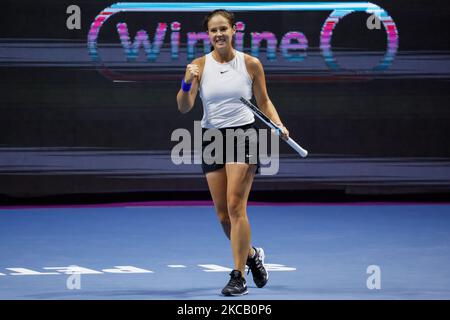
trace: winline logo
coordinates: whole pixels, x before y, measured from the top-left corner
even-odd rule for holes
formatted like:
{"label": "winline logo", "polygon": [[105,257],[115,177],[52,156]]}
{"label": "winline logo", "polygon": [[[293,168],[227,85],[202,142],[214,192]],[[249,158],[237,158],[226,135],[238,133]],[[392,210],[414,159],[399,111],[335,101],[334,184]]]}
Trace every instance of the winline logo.
{"label": "winline logo", "polygon": [[[320,48],[322,56],[329,69],[337,71],[342,69],[333,55],[332,44],[333,31],[340,20],[354,12],[364,12],[370,15],[367,23],[361,27],[372,29],[369,25],[369,19],[379,30],[382,23],[386,32],[387,42],[385,55],[378,64],[374,66],[373,71],[382,71],[388,69],[394,59],[398,48],[398,32],[395,23],[385,10],[375,4],[364,2],[288,2],[281,3],[271,2],[233,2],[229,3],[223,2],[201,3],[192,2],[172,3],[132,3],[117,3],[105,9],[96,17],[91,26],[88,36],[88,49],[92,60],[102,64],[102,59],[99,53],[97,40],[101,29],[108,19],[118,13],[145,12],[174,12],[182,14],[192,12],[209,12],[216,9],[221,8],[236,12],[291,12],[314,11],[331,11],[329,16],[322,25],[320,36]],[[152,42],[146,30],[139,30],[134,37],[130,35],[126,22],[118,22],[116,27],[125,56],[128,62],[135,61],[142,47],[150,67],[158,65],[158,60],[170,24],[170,61],[174,62],[180,60],[180,33],[182,25],[176,20],[171,22],[157,22],[156,30]],[[308,41],[305,35],[299,31],[291,31],[281,36],[280,42],[275,34],[269,31],[251,31],[251,55],[258,57],[260,53],[260,47],[264,41],[267,45],[266,54],[269,61],[276,60],[278,42],[282,57],[285,61],[300,62],[304,60],[308,46]],[[195,57],[195,48],[199,42],[203,42],[203,51],[207,54],[210,50],[210,44],[206,32],[198,32],[188,31],[186,42],[186,57],[189,62]],[[235,47],[241,52],[244,48],[244,33],[246,25],[240,20],[236,25]]]}

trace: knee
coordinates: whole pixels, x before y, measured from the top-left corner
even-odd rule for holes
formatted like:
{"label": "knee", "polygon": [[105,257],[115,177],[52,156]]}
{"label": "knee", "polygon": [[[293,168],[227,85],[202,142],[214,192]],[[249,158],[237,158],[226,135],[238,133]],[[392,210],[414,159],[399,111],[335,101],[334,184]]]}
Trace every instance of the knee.
{"label": "knee", "polygon": [[237,197],[230,197],[228,201],[228,212],[231,219],[242,218],[245,214],[245,208],[244,201],[241,199]]}

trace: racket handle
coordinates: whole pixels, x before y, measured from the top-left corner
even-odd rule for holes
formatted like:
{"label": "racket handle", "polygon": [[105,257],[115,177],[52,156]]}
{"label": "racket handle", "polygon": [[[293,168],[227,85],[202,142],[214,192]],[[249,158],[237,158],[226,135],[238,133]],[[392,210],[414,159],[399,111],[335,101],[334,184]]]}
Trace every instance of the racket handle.
{"label": "racket handle", "polygon": [[303,157],[306,157],[308,155],[308,151],[304,149],[299,145],[291,138],[289,138],[286,142],[295,150]]}

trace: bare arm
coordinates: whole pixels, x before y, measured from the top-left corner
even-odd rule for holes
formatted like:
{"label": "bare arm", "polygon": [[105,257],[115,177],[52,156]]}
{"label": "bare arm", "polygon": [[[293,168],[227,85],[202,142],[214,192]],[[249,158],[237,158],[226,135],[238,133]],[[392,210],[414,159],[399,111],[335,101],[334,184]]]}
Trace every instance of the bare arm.
{"label": "bare arm", "polygon": [[248,57],[248,64],[249,70],[253,78],[253,91],[257,104],[261,111],[265,114],[276,124],[281,128],[282,132],[281,137],[287,140],[289,136],[289,132],[282,122],[279,116],[275,107],[271,101],[268,95],[266,85],[265,76],[262,64],[258,59],[253,57]]}
{"label": "bare arm", "polygon": [[193,108],[194,104],[198,91],[199,85],[199,81],[201,73],[203,67],[201,61],[202,57],[194,60],[191,64],[187,64],[186,71],[184,78],[185,83],[191,83],[192,85],[190,91],[186,92],[180,89],[177,95],[177,99],[178,109],[181,113],[187,113]]}

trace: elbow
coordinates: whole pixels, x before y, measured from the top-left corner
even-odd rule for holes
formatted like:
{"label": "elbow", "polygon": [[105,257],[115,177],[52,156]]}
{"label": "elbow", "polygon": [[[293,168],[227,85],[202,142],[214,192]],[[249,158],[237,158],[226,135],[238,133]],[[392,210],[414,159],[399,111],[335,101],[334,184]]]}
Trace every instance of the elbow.
{"label": "elbow", "polygon": [[191,99],[184,97],[179,94],[178,96],[177,94],[177,103],[178,109],[180,113],[184,114],[188,112],[192,109],[193,105],[193,103],[191,100]]}
{"label": "elbow", "polygon": [[269,111],[271,105],[272,107],[273,105],[270,99],[268,98],[262,101],[258,104],[259,109],[263,112],[266,113]]}
{"label": "elbow", "polygon": [[183,114],[185,114],[190,111],[191,108],[188,105],[187,107],[182,105],[183,104],[178,104],[178,111]]}
{"label": "elbow", "polygon": [[180,100],[179,96],[177,96],[177,108],[180,113],[184,114],[185,112],[181,101]]}
{"label": "elbow", "polygon": [[267,99],[262,100],[260,106],[264,108],[266,108],[272,103],[269,97],[265,98]]}
{"label": "elbow", "polygon": [[188,110],[180,108],[181,107],[178,107],[178,111],[182,114],[185,114],[189,111]]}

